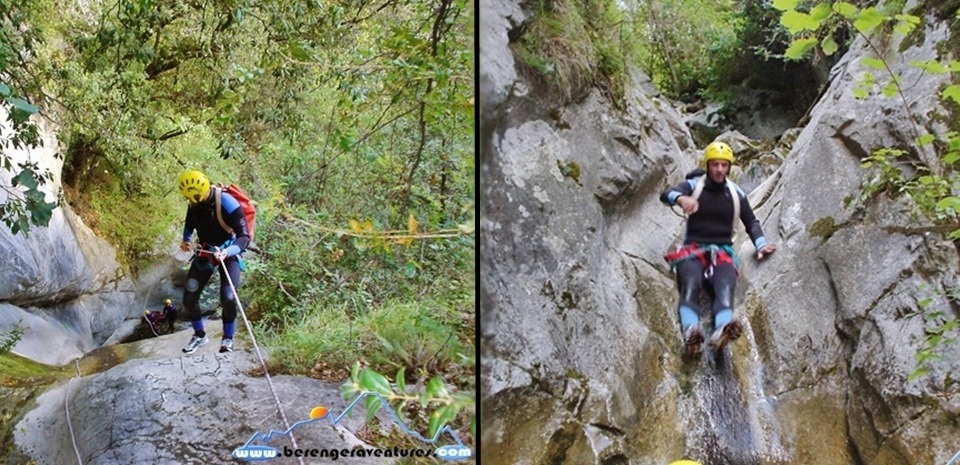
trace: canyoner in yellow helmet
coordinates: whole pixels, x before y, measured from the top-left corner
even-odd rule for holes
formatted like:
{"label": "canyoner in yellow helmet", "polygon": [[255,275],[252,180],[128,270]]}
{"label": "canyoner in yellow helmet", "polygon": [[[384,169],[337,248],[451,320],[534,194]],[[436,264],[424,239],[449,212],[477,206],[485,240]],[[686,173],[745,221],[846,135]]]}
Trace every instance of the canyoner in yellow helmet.
{"label": "canyoner in yellow helmet", "polygon": [[709,346],[719,353],[729,342],[740,337],[743,324],[735,318],[733,310],[735,282],[738,276],[739,261],[733,248],[734,227],[737,221],[742,222],[756,249],[756,259],[761,260],[776,250],[776,244],[768,242],[743,190],[726,177],[735,158],[730,145],[716,140],[705,148],[703,158],[706,171],[698,168],[687,174],[684,181],[669,188],[661,194],[660,201],[669,206],[679,205],[687,216],[686,227],[682,246],[665,254],[664,258],[675,272],[679,292],[678,315],[687,359],[699,358],[704,340],[704,331],[701,326],[700,291],[706,285],[711,291],[712,333]]}
{"label": "canyoner in yellow helmet", "polygon": [[183,173],[177,178],[177,187],[179,191],[190,203],[195,204],[206,200],[210,192],[210,181],[201,171],[191,170]]}
{"label": "canyoner in yellow helmet", "polygon": [[[237,198],[218,185],[212,188],[208,178],[201,171],[189,170],[177,177],[177,187],[181,195],[189,201],[184,222],[180,250],[194,252],[188,273],[182,300],[183,312],[194,330],[194,335],[183,349],[183,353],[192,353],[208,342],[199,305],[200,295],[215,271],[220,275],[220,301],[222,309],[223,333],[219,353],[232,352],[238,306],[236,291],[240,284],[240,274],[245,268],[241,256],[251,241],[251,232],[244,209]],[[194,248],[193,239],[194,231],[199,244]]]}

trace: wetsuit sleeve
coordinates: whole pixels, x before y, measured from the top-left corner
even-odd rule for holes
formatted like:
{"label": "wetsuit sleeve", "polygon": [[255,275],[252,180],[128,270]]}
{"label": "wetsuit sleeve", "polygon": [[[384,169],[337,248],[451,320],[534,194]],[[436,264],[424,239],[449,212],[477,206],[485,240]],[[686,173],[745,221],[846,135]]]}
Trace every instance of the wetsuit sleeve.
{"label": "wetsuit sleeve", "polygon": [[749,202],[741,190],[740,200],[741,206],[740,218],[745,227],[746,230],[757,250],[761,249],[767,243],[761,226],[759,221],[756,217]]}
{"label": "wetsuit sleeve", "polygon": [[193,232],[195,228],[192,218],[188,209],[185,217],[184,226],[182,234],[182,242],[191,242]]}
{"label": "wetsuit sleeve", "polygon": [[241,253],[245,250],[251,240],[243,209],[237,200],[227,194],[222,194],[221,200],[224,217],[224,222],[232,228],[234,232],[235,238],[233,243],[225,249],[228,256],[233,256]]}
{"label": "wetsuit sleeve", "polygon": [[692,195],[694,187],[695,180],[687,179],[676,185],[669,188],[662,193],[659,200],[666,205],[671,206],[675,205],[678,197],[685,195]]}

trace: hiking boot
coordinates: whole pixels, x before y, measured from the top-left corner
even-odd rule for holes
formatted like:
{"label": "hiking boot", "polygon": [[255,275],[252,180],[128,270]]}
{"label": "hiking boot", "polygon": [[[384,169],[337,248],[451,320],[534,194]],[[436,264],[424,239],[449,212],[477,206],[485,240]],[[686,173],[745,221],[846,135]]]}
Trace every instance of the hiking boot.
{"label": "hiking boot", "polygon": [[699,326],[700,325],[693,325],[684,330],[684,335],[685,355],[691,358],[695,358],[699,356],[702,350],[702,344],[704,340],[703,334]]}
{"label": "hiking boot", "polygon": [[182,350],[184,353],[189,354],[194,352],[200,347],[208,343],[208,339],[206,336],[200,337],[193,335],[188,343]]}
{"label": "hiking boot", "polygon": [[221,342],[219,353],[233,352],[233,340],[229,338],[224,338]]}
{"label": "hiking boot", "polygon": [[710,344],[713,349],[718,351],[723,349],[729,342],[738,339],[742,333],[742,325],[738,320],[734,319],[722,327],[715,330],[712,334]]}

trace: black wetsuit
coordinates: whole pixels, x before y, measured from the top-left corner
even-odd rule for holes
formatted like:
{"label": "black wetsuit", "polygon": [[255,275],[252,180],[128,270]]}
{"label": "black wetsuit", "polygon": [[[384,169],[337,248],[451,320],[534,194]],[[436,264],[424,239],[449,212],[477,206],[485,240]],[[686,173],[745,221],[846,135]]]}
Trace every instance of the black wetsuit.
{"label": "black wetsuit", "polygon": [[[201,245],[207,250],[213,250],[215,246],[226,250],[229,256],[223,261],[235,287],[239,288],[241,271],[240,254],[245,250],[251,239],[242,207],[236,199],[224,192],[221,196],[222,217],[225,223],[233,229],[234,235],[221,227],[215,212],[215,193],[204,202],[190,205],[187,210],[183,233],[183,242],[192,241],[192,234],[195,229]],[[237,314],[237,305],[236,298],[225,277],[223,268],[213,261],[211,254],[196,254],[193,259],[188,275],[183,297],[184,310],[198,334],[203,335],[202,322],[198,304],[201,293],[211,277],[215,268],[220,271],[220,299],[223,310],[222,320],[224,325],[225,337],[232,338]]]}
{"label": "black wetsuit", "polygon": [[[701,259],[691,258],[676,263],[676,277],[680,295],[678,307],[682,330],[699,321],[699,293],[705,281],[713,298],[711,313],[715,326],[721,326],[732,319],[734,293],[737,274],[732,246],[734,223],[734,204],[727,183],[730,182],[739,197],[740,213],[739,217],[758,251],[766,244],[762,229],[743,191],[731,181],[717,183],[704,175],[704,186],[698,199],[699,205],[698,210],[688,217],[684,240],[684,246],[701,249],[713,247],[720,248],[729,255],[730,261],[720,260],[711,267],[709,261],[705,265]],[[694,170],[680,183],[669,188],[661,194],[660,200],[670,206],[675,205],[679,196],[692,196],[700,177],[704,174],[703,170]],[[723,312],[720,319],[716,317]]]}

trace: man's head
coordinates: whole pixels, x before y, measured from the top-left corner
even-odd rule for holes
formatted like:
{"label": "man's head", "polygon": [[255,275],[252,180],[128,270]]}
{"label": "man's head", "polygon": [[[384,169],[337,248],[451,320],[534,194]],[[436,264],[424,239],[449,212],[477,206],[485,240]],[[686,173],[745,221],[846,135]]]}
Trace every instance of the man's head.
{"label": "man's head", "polygon": [[193,170],[187,171],[180,175],[177,181],[177,186],[180,193],[192,204],[199,203],[207,199],[210,189],[210,183],[206,176],[200,171]]}
{"label": "man's head", "polygon": [[719,183],[723,183],[734,160],[733,152],[729,145],[722,142],[713,142],[706,147],[704,154],[704,160],[708,176],[713,181]]}

